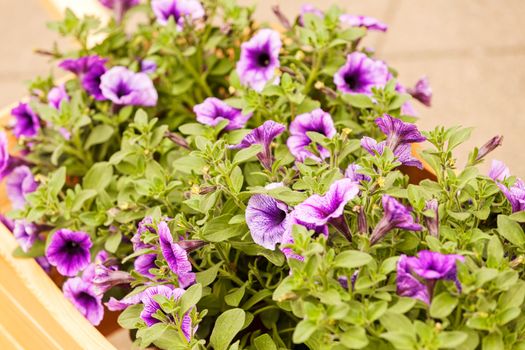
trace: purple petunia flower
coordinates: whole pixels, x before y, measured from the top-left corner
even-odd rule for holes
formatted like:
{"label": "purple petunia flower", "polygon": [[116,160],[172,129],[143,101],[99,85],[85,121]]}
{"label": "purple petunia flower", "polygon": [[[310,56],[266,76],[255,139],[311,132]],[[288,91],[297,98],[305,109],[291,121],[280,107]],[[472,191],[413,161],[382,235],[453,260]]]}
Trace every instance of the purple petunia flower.
{"label": "purple petunia flower", "polygon": [[34,223],[28,222],[24,220],[15,220],[14,223],[13,234],[18,243],[23,251],[27,253],[30,250],[38,236],[39,231],[37,227]]}
{"label": "purple petunia flower", "polygon": [[260,161],[265,168],[270,170],[273,163],[273,157],[270,148],[272,141],[278,136],[286,130],[286,127],[282,124],[277,123],[271,120],[268,120],[258,127],[254,129],[244,137],[240,143],[229,147],[232,149],[244,149],[256,144],[261,145],[263,149],[257,156]]}
{"label": "purple petunia flower", "polygon": [[408,264],[410,269],[417,275],[427,280],[439,280],[443,279],[450,280],[456,280],[456,262],[459,261],[464,262],[464,257],[459,255],[453,254],[446,255],[441,253],[424,250],[419,252],[417,258],[415,257],[408,258]]}
{"label": "purple petunia flower", "polygon": [[422,301],[427,304],[430,304],[430,299],[429,290],[426,285],[413,276],[409,266],[408,262],[410,258],[405,255],[401,255],[398,261],[397,268],[397,276],[396,280],[397,288],[397,294],[401,296],[413,298],[418,299]]}
{"label": "purple petunia flower", "polygon": [[164,257],[170,269],[178,276],[179,284],[183,289],[195,282],[195,274],[191,272],[192,266],[189,260],[186,252],[180,245],[173,241],[173,237],[167,224],[165,221],[161,221],[157,226],[160,246],[162,254]]}
{"label": "purple petunia flower", "polygon": [[280,243],[288,226],[288,216],[289,210],[288,206],[284,203],[264,194],[255,194],[250,198],[245,212],[246,222],[250,230],[251,235],[254,242],[268,249],[274,250],[276,244]]}
{"label": "purple petunia flower", "polygon": [[135,305],[141,302],[142,295],[144,294],[144,291],[131,295],[132,296],[127,296],[120,300],[115,299],[114,297],[110,297],[110,299],[105,304],[110,311],[120,311],[126,309],[128,306]]}
{"label": "purple petunia flower", "polygon": [[236,70],[242,84],[250,87],[258,92],[262,91],[265,85],[274,78],[276,69],[280,67],[279,54],[282,44],[279,33],[270,29],[260,29],[248,42],[242,43],[240,58],[236,66]]}
{"label": "purple petunia flower", "polygon": [[203,18],[205,15],[204,9],[199,1],[195,0],[152,0],[151,5],[153,11],[157,19],[157,22],[162,25],[166,25],[171,17],[174,21],[180,31],[183,27],[186,19],[193,21]]}
{"label": "purple petunia flower", "polygon": [[399,145],[405,144],[423,142],[427,139],[422,135],[414,124],[404,122],[385,113],[382,117],[378,118],[374,121],[380,129],[387,137],[387,146],[394,150]]}
{"label": "purple petunia flower", "polygon": [[[162,311],[161,307],[153,297],[157,295],[162,295],[169,299],[176,300],[180,299],[185,292],[183,289],[178,288],[172,289],[163,285],[147,288],[142,294],[141,301],[144,305],[144,308],[140,315],[140,316],[145,322],[148,327],[154,326],[152,325],[162,322],[154,316],[158,311]],[[196,329],[192,325],[191,318],[187,312],[180,323],[181,329],[188,342],[193,335]]]}
{"label": "purple petunia flower", "polygon": [[28,166],[23,165],[15,168],[10,174],[7,178],[6,183],[6,187],[8,196],[14,208],[19,209],[23,208],[26,202],[26,195],[37,190],[38,184],[35,180],[33,175]]}
{"label": "purple petunia flower", "polygon": [[157,63],[154,61],[149,59],[145,59],[140,62],[141,64],[141,72],[144,73],[151,74],[156,72],[157,68]]}
{"label": "purple petunia flower", "polygon": [[510,177],[510,171],[508,167],[501,161],[497,160],[493,160],[491,164],[491,167],[489,171],[489,177],[495,181],[503,181],[507,178]]}
{"label": "purple petunia flower", "polygon": [[108,267],[102,264],[96,264],[94,270],[94,275],[92,281],[95,291],[99,294],[103,294],[110,289],[115,286],[122,284],[128,284],[134,281],[134,279],[129,273],[125,271],[121,271],[115,266],[110,266]]}
{"label": "purple petunia flower", "polygon": [[290,136],[287,141],[288,148],[297,161],[304,162],[306,158],[310,158],[316,161],[320,161],[330,156],[330,152],[322,146],[317,145],[319,156],[313,153],[307,148],[312,142],[306,132],[316,132],[326,136],[328,138],[332,138],[335,136],[336,132],[332,118],[329,113],[324,112],[322,109],[318,108],[310,112],[299,115],[290,123]]}
{"label": "purple petunia flower", "polygon": [[384,211],[384,216],[375,227],[370,239],[371,246],[379,241],[391,230],[395,228],[398,228],[411,231],[422,231],[422,226],[414,222],[414,219],[411,214],[411,209],[401,204],[394,198],[384,194],[382,198],[382,203]]}
{"label": "purple petunia flower", "polygon": [[295,215],[297,219],[305,223],[320,226],[330,223],[350,240],[351,238],[349,229],[343,215],[346,204],[356,196],[359,191],[359,187],[357,183],[349,179],[342,179],[334,182],[330,187],[327,192],[323,195],[314,194],[295,207]]}
{"label": "purple petunia flower", "polygon": [[74,276],[80,271],[88,266],[90,262],[90,250],[92,243],[90,236],[85,232],[79,231],[77,232],[66,229],[59,229],[52,236],[46,251],[46,256],[51,264],[57,267],[58,272],[65,276]]}
{"label": "purple petunia flower", "polygon": [[109,253],[104,250],[102,250],[97,253],[93,262],[88,265],[82,272],[81,278],[86,282],[93,283],[95,276],[95,270],[97,265],[104,264],[114,269],[118,269],[114,264],[110,264],[110,258]]}
{"label": "purple petunia flower", "polygon": [[107,72],[106,67],[101,62],[97,64],[93,64],[89,69],[83,76],[82,81],[82,85],[84,88],[95,100],[100,101],[106,100],[106,98],[103,94],[101,88],[101,80],[102,76]]}
{"label": "purple petunia flower", "polygon": [[122,66],[118,66],[112,68],[102,75],[100,87],[104,97],[110,100],[117,105],[153,106],[157,104],[158,95],[153,83],[147,74],[143,73],[135,73]]}
{"label": "purple petunia flower", "polygon": [[[309,223],[304,222],[297,218],[296,212],[292,211],[289,215],[288,226],[285,231],[281,240],[281,244],[290,244],[294,243],[294,239],[292,233],[293,226],[296,225],[302,226],[309,230],[314,231],[316,235],[321,235],[328,236],[329,233],[328,224],[320,225]],[[285,256],[289,259],[291,258],[299,260],[305,260],[301,255],[297,254],[290,248],[281,246],[281,250]]]}
{"label": "purple petunia flower", "polygon": [[137,257],[134,262],[134,268],[137,272],[146,277],[150,278],[154,278],[154,275],[149,272],[150,269],[157,268],[155,262],[157,258],[157,254],[151,253],[153,254],[144,254]]}
{"label": "purple petunia flower", "polygon": [[344,14],[339,17],[339,19],[342,24],[354,27],[363,27],[369,30],[373,30],[385,32],[387,31],[388,27],[386,24],[381,22],[377,19],[372,17],[358,15]]}
{"label": "purple petunia flower", "polygon": [[425,210],[428,210],[432,212],[433,216],[434,217],[431,217],[425,216],[424,220],[426,225],[429,232],[432,236],[437,237],[439,236],[439,209],[438,211],[439,204],[436,198],[429,200],[428,200],[425,205]]}
{"label": "purple petunia flower", "polygon": [[422,77],[424,78],[419,79],[413,88],[409,88],[407,91],[411,96],[426,106],[430,107],[432,98],[432,91],[427,77]]}
{"label": "purple petunia flower", "polygon": [[139,222],[137,232],[132,236],[131,241],[133,246],[133,250],[136,251],[143,249],[153,248],[155,246],[151,244],[147,244],[142,241],[142,235],[147,232],[156,233],[156,231],[153,225],[153,220],[151,216],[147,216]]}
{"label": "purple petunia flower", "polygon": [[512,210],[513,213],[525,210],[525,184],[522,180],[518,178],[512,186],[508,187],[504,184],[497,182],[497,184],[500,189],[511,204]]}
{"label": "purple petunia flower", "polygon": [[99,0],[100,3],[107,8],[114,10],[116,18],[117,23],[120,23],[124,15],[128,10],[137,5],[140,3],[140,0]]}
{"label": "purple petunia flower", "polygon": [[40,257],[35,257],[35,260],[42,269],[47,273],[49,273],[51,270],[51,266],[49,263],[48,259],[44,256],[38,256]]}
{"label": "purple petunia flower", "polygon": [[10,169],[10,156],[8,150],[8,143],[6,134],[2,131],[0,131],[0,180],[2,179],[9,173]]}
{"label": "purple petunia flower", "polygon": [[48,104],[52,107],[59,109],[63,101],[69,101],[69,97],[65,89],[64,85],[60,85],[54,87],[49,91],[47,96]]}
{"label": "purple petunia flower", "polygon": [[334,82],[338,89],[339,90],[344,93],[352,93],[371,94],[371,89],[374,87],[382,87],[389,81],[389,75],[388,68],[384,62],[373,60],[363,53],[359,52],[353,52],[347,56],[347,61],[334,76]]}
{"label": "purple petunia flower", "polygon": [[80,313],[92,324],[96,326],[100,324],[104,314],[104,309],[102,303],[102,296],[96,293],[94,286],[78,277],[71,278],[66,281],[63,286],[63,292],[65,297],[70,300]]}
{"label": "purple petunia flower", "polygon": [[59,63],[59,67],[65,70],[80,76],[82,76],[90,70],[94,66],[102,65],[103,67],[107,60],[97,55],[92,55],[90,56],[85,56],[74,59],[66,59]]}
{"label": "purple petunia flower", "polygon": [[40,128],[40,123],[38,115],[35,113],[27,103],[19,103],[19,105],[11,110],[11,114],[15,119],[13,130],[13,134],[18,138],[23,137],[32,137],[36,136]]}
{"label": "purple petunia flower", "polygon": [[[414,166],[422,169],[423,167],[422,163],[417,159],[412,156],[411,147],[409,144],[402,144],[397,147],[393,152],[397,160],[404,165],[409,166]],[[369,137],[364,136],[361,140],[361,146],[366,150],[372,155],[382,155],[385,149],[386,145],[386,141],[379,142]]]}
{"label": "purple petunia flower", "polygon": [[194,106],[193,110],[197,117],[197,121],[206,125],[215,126],[223,120],[229,121],[224,130],[228,131],[243,128],[252,115],[251,113],[244,115],[241,110],[232,107],[220,99],[213,97],[209,97],[202,103]]}
{"label": "purple petunia flower", "polygon": [[369,181],[371,180],[370,176],[359,173],[359,171],[362,167],[359,165],[355,163],[350,163],[345,171],[345,177],[355,182],[365,181]]}

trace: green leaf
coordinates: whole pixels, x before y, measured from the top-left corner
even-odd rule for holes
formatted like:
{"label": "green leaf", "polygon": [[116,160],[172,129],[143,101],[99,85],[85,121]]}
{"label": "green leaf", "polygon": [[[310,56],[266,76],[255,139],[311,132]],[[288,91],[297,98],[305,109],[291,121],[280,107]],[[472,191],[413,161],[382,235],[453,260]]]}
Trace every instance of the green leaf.
{"label": "green leaf", "polygon": [[208,241],[213,242],[221,242],[237,236],[239,236],[246,232],[246,226],[243,224],[233,225],[229,224],[231,217],[230,215],[222,215],[211,220],[207,222],[203,229],[203,238]]}
{"label": "green leaf", "polygon": [[201,158],[193,155],[189,155],[176,159],[172,164],[174,169],[183,173],[190,174],[193,172],[197,173],[201,173],[202,170],[206,165],[205,161]]}
{"label": "green leaf", "polygon": [[343,334],[340,339],[341,343],[348,348],[353,349],[360,349],[368,345],[369,341],[364,328],[358,326],[354,326],[345,330]]}
{"label": "green leaf", "polygon": [[395,304],[391,307],[389,309],[390,312],[398,313],[402,314],[407,312],[413,308],[416,303],[416,299],[412,298],[404,297],[400,297],[397,303]]}
{"label": "green leaf", "polygon": [[402,331],[390,331],[380,335],[380,337],[385,339],[392,343],[396,349],[404,350],[408,350],[417,349],[416,344],[416,340],[414,336],[409,333]]}
{"label": "green leaf", "polygon": [[405,315],[399,314],[393,312],[387,311],[380,319],[380,323],[389,331],[396,331],[400,329],[404,330],[405,332],[412,331],[413,333],[413,326],[409,319]]}
{"label": "green leaf", "polygon": [[106,240],[104,245],[105,249],[106,250],[111,253],[115,253],[117,250],[120,244],[122,239],[122,234],[119,232],[115,232],[117,233],[110,234]]}
{"label": "green leaf", "polygon": [[227,305],[235,307],[239,306],[240,303],[245,293],[245,286],[241,286],[243,287],[237,288],[235,289],[228,294],[224,297],[224,300]]}
{"label": "green leaf", "polygon": [[342,99],[347,103],[354,107],[361,108],[372,108],[374,107],[374,103],[372,99],[367,95],[363,94],[343,94]]}
{"label": "green leaf", "polygon": [[501,334],[496,333],[492,333],[484,337],[482,341],[482,350],[501,350],[505,348]]}
{"label": "green leaf", "polygon": [[245,312],[241,309],[237,308],[235,309],[227,310],[217,318],[210,339],[210,343],[215,350],[226,350],[234,338],[244,325],[245,319]]}
{"label": "green leaf", "polygon": [[166,330],[168,329],[169,325],[164,323],[158,323],[148,327],[139,329],[137,333],[137,338],[140,338],[142,347],[146,347],[157,340],[161,338]]}
{"label": "green leaf", "polygon": [[88,200],[96,196],[98,191],[90,189],[86,189],[88,190],[83,190],[78,193],[75,197],[72,207],[71,211],[80,211],[84,203]]}
{"label": "green leaf", "polygon": [[65,167],[61,167],[52,174],[50,178],[48,183],[48,187],[49,191],[52,196],[57,196],[60,192],[66,181],[66,169]]}
{"label": "green leaf", "polygon": [[438,338],[440,348],[446,348],[444,349],[455,348],[457,347],[467,340],[468,336],[466,333],[458,331],[453,331],[449,332],[443,332],[439,333]]}
{"label": "green leaf", "polygon": [[498,215],[497,220],[497,225],[499,234],[513,244],[523,249],[525,248],[525,235],[520,225],[515,221],[504,215]]}
{"label": "green leaf", "polygon": [[100,124],[93,128],[84,144],[84,149],[88,150],[91,146],[104,143],[110,139],[114,132],[114,129],[110,126],[106,124]]}
{"label": "green leaf", "polygon": [[204,271],[196,273],[196,281],[202,285],[202,287],[205,287],[211,284],[216,278],[218,272],[222,264],[223,263],[220,263],[215,265]]}
{"label": "green leaf", "polygon": [[256,155],[262,151],[262,146],[258,144],[256,144],[244,149],[239,150],[235,155],[233,159],[233,164],[238,164],[246,161],[251,159],[256,156]]}
{"label": "green leaf", "polygon": [[83,189],[94,189],[99,193],[105,189],[110,183],[112,179],[113,173],[113,168],[111,164],[107,162],[101,162],[93,165],[83,178]]}
{"label": "green leaf", "polygon": [[453,296],[447,292],[443,292],[433,299],[430,309],[430,313],[431,317],[436,318],[446,318],[454,309],[458,303],[457,297]]}
{"label": "green leaf", "polygon": [[137,323],[141,321],[140,314],[143,309],[143,304],[133,305],[128,307],[119,315],[118,319],[118,323],[122,328],[129,329],[133,329],[137,328]]}
{"label": "green leaf", "polygon": [[316,323],[310,320],[301,320],[297,325],[294,331],[293,335],[293,339],[292,339],[295,344],[300,344],[306,342],[315,331],[316,331],[317,328]]}
{"label": "green leaf", "polygon": [[198,303],[202,296],[202,285],[198,283],[197,283],[188,288],[181,297],[180,302],[181,305],[180,314],[183,314]]}
{"label": "green leaf", "polygon": [[277,347],[270,335],[266,334],[264,334],[254,339],[254,343],[256,350],[277,350]]}
{"label": "green leaf", "polygon": [[363,252],[352,250],[354,251],[345,251],[336,256],[334,263],[335,267],[346,268],[350,269],[358,267],[363,266],[374,260],[369,254]]}
{"label": "green leaf", "polygon": [[232,182],[233,189],[235,193],[239,193],[241,190],[244,181],[244,177],[243,176],[242,171],[239,166],[236,166],[232,171],[230,175],[231,182]]}

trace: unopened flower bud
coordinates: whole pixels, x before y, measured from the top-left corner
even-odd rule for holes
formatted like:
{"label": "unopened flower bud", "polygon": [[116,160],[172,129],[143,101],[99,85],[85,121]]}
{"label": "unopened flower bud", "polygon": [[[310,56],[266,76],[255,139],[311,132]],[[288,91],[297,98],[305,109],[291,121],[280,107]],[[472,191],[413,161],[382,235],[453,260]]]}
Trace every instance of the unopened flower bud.
{"label": "unopened flower bud", "polygon": [[482,146],[479,149],[478,154],[476,158],[476,161],[480,161],[482,159],[488,154],[498,147],[502,145],[503,137],[504,136],[497,135],[489,140]]}

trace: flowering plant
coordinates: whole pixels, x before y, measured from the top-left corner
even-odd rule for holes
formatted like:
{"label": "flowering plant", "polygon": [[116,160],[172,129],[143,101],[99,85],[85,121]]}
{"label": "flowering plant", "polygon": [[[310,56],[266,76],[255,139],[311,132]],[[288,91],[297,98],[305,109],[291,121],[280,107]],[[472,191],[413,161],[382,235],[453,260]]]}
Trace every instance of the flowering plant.
{"label": "flowering plant", "polygon": [[[64,20],[50,26],[62,35],[74,37],[81,48],[72,52],[44,51],[72,74],[64,84],[56,84],[53,77],[36,79],[30,86],[30,99],[14,108],[11,132],[18,140],[17,152],[8,154],[6,136],[0,133],[0,173],[5,179],[14,210],[4,219],[20,244],[17,256],[35,257],[45,269],[55,268],[64,277],[63,293],[93,325],[99,324],[106,309],[121,310],[119,325],[131,330],[137,346],[173,349],[407,349],[525,349],[524,281],[523,270],[525,185],[496,160],[488,177],[476,167],[502,141],[498,136],[472,152],[465,167],[456,167],[453,151],[469,136],[470,129],[456,128],[420,132],[415,125],[411,97],[429,106],[432,92],[425,78],[407,90],[398,81],[396,72],[361,44],[368,30],[386,31],[386,25],[372,18],[350,15],[335,7],[324,12],[307,5],[293,22],[275,7],[283,31],[258,26],[251,17],[254,9],[239,7],[230,0],[152,0],[145,5],[133,0],[100,1],[115,12],[114,19],[103,27],[95,17],[78,18],[69,10]],[[413,184],[400,166],[423,168],[423,160],[436,176]],[[415,158],[412,144],[427,141],[430,147]],[[128,19],[133,15],[141,18],[131,31]],[[105,35],[97,44],[89,42],[95,33]]]}

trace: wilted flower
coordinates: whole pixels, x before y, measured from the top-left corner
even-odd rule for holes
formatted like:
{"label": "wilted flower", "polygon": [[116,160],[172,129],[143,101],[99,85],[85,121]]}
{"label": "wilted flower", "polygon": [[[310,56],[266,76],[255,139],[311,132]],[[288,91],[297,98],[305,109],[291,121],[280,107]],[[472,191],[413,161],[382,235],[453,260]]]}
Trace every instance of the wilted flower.
{"label": "wilted flower", "polygon": [[280,67],[279,54],[282,44],[278,32],[270,29],[260,29],[248,42],[242,43],[240,58],[237,63],[236,70],[242,84],[248,86],[257,91],[262,91],[267,82],[274,78],[276,69]]}
{"label": "wilted flower", "polygon": [[48,104],[52,107],[57,108],[55,109],[60,109],[61,103],[64,101],[68,101],[69,97],[65,89],[64,85],[60,85],[54,87],[49,91],[47,96]]}
{"label": "wilted flower", "polygon": [[507,178],[510,177],[510,171],[508,167],[501,161],[497,160],[493,160],[491,166],[489,173],[489,177],[495,181],[503,181]]}
{"label": "wilted flower", "polygon": [[166,25],[171,17],[174,21],[179,29],[179,30],[183,28],[186,19],[192,21],[200,19],[205,16],[205,12],[200,2],[196,0],[151,0],[151,6],[159,24]]}
{"label": "wilted flower", "polygon": [[384,213],[383,217],[375,227],[370,239],[371,245],[372,245],[380,241],[391,229],[398,228],[411,231],[418,231],[422,230],[421,225],[417,224],[411,214],[411,210],[400,203],[395,199],[387,195],[383,195],[382,202]]}
{"label": "wilted flower", "polygon": [[51,264],[57,267],[58,272],[65,276],[73,276],[89,265],[90,259],[90,249],[92,246],[92,242],[90,236],[85,232],[79,231],[77,232],[66,229],[58,229],[52,236],[46,251],[46,256]]}
{"label": "wilted flower", "polygon": [[359,191],[359,187],[357,183],[349,179],[342,179],[334,182],[330,187],[327,192],[323,195],[314,194],[304,201],[295,207],[295,217],[299,220],[305,223],[320,226],[330,223],[343,234],[347,239],[351,240],[351,235],[343,214],[346,204],[356,196]]}
{"label": "wilted flower", "polygon": [[386,24],[381,22],[377,19],[372,17],[358,15],[344,14],[339,17],[339,19],[342,24],[354,27],[363,27],[369,30],[373,30],[385,32],[389,28]]}
{"label": "wilted flower", "polygon": [[18,243],[23,251],[27,253],[30,250],[38,236],[39,231],[37,227],[34,223],[23,220],[15,220],[14,223],[13,234]]}
{"label": "wilted flower", "polygon": [[71,278],[66,281],[63,286],[63,292],[65,297],[70,300],[73,304],[88,321],[95,326],[100,324],[104,314],[104,309],[102,303],[102,296],[96,293],[94,286],[78,277]]}
{"label": "wilted flower", "polygon": [[99,294],[103,294],[114,286],[122,284],[128,284],[135,279],[128,273],[124,271],[120,271],[114,267],[108,267],[102,264],[96,264],[94,271],[94,276],[92,281],[96,291]]}
{"label": "wilted flower", "polygon": [[[150,327],[157,323],[162,322],[154,316],[158,311],[162,311],[161,307],[153,297],[157,295],[162,295],[169,299],[176,300],[180,299],[185,292],[183,289],[179,288],[172,289],[163,285],[151,287],[142,292],[141,301],[144,305],[144,308],[140,315],[140,316],[145,322],[148,327]],[[192,322],[190,316],[186,313],[180,323],[181,330],[188,341],[191,339],[195,330],[192,326]]]}
{"label": "wilted flower", "polygon": [[245,215],[247,224],[250,230],[251,235],[254,242],[268,249],[274,249],[276,244],[281,242],[284,234],[288,226],[289,214],[288,206],[284,203],[264,194],[255,194],[249,199]]}
{"label": "wilted flower", "polygon": [[297,161],[303,162],[307,157],[317,161],[320,161],[330,156],[330,152],[318,144],[317,147],[319,157],[306,148],[312,143],[312,141],[306,132],[316,132],[326,136],[328,138],[332,138],[335,136],[336,132],[332,118],[329,114],[318,108],[309,113],[305,113],[297,116],[290,124],[290,136],[287,141],[288,148]]}
{"label": "wilted flower", "polygon": [[162,254],[164,257],[169,267],[178,277],[179,284],[183,289],[195,282],[195,274],[191,272],[192,266],[189,260],[186,251],[174,241],[170,229],[165,221],[161,221],[157,226],[160,246]]}
{"label": "wilted flower", "polygon": [[270,148],[272,141],[278,136],[286,130],[286,127],[282,124],[277,123],[271,120],[268,120],[258,127],[254,129],[244,137],[240,143],[229,148],[234,149],[242,149],[247,148],[255,144],[261,145],[263,149],[257,156],[258,158],[266,169],[271,169],[273,161],[273,157]]}
{"label": "wilted flower", "polygon": [[15,119],[14,127],[12,131],[16,138],[25,137],[32,137],[36,136],[40,128],[40,122],[38,116],[27,103],[19,103],[19,105],[11,110],[11,114]]}
{"label": "wilted flower", "polygon": [[60,62],[59,67],[65,70],[80,76],[82,76],[86,73],[89,72],[92,67],[100,65],[104,66],[107,60],[97,55],[91,55],[89,56],[84,56],[79,58],[73,59],[66,59]]}
{"label": "wilted flower", "polygon": [[481,147],[479,148],[478,153],[476,158],[476,162],[481,160],[488,154],[494,150],[498,147],[502,145],[503,138],[504,137],[499,135],[492,138],[488,141]]}
{"label": "wilted flower", "polygon": [[437,237],[439,236],[439,212],[438,210],[439,204],[436,198],[429,200],[428,200],[425,205],[425,210],[431,211],[433,216],[434,217],[425,216],[424,220],[426,225],[429,232],[432,236]]}
{"label": "wilted flower", "polygon": [[26,202],[26,195],[36,190],[38,184],[35,180],[33,175],[28,166],[23,165],[15,168],[8,176],[6,182],[6,187],[8,196],[14,208],[19,209],[23,208]]}
{"label": "wilted flower", "polygon": [[431,106],[432,92],[429,82],[427,77],[424,77],[417,81],[417,82],[413,88],[410,88],[406,91],[414,98],[423,104],[429,107]]}
{"label": "wilted flower", "polygon": [[197,121],[203,124],[214,126],[224,120],[228,121],[228,123],[224,129],[228,131],[243,128],[252,115],[251,113],[244,115],[241,110],[232,107],[220,99],[213,97],[209,97],[202,103],[194,106],[193,110],[197,117]]}
{"label": "wilted flower", "polygon": [[338,89],[339,90],[344,93],[354,93],[371,94],[371,89],[374,87],[382,87],[388,82],[389,76],[388,68],[384,62],[373,60],[363,53],[359,52],[353,52],[347,56],[347,61],[334,76],[334,82]]}
{"label": "wilted flower", "polygon": [[351,163],[351,165],[350,163],[345,171],[345,177],[355,182],[365,181],[369,181],[372,179],[367,175],[366,175],[359,173],[359,169],[363,168],[359,165],[355,163]]}
{"label": "wilted flower", "polygon": [[101,76],[101,82],[100,86],[103,96],[110,100],[117,105],[154,106],[157,104],[158,95],[152,82],[148,75],[144,73],[136,73],[122,66],[118,66],[112,68]]}

